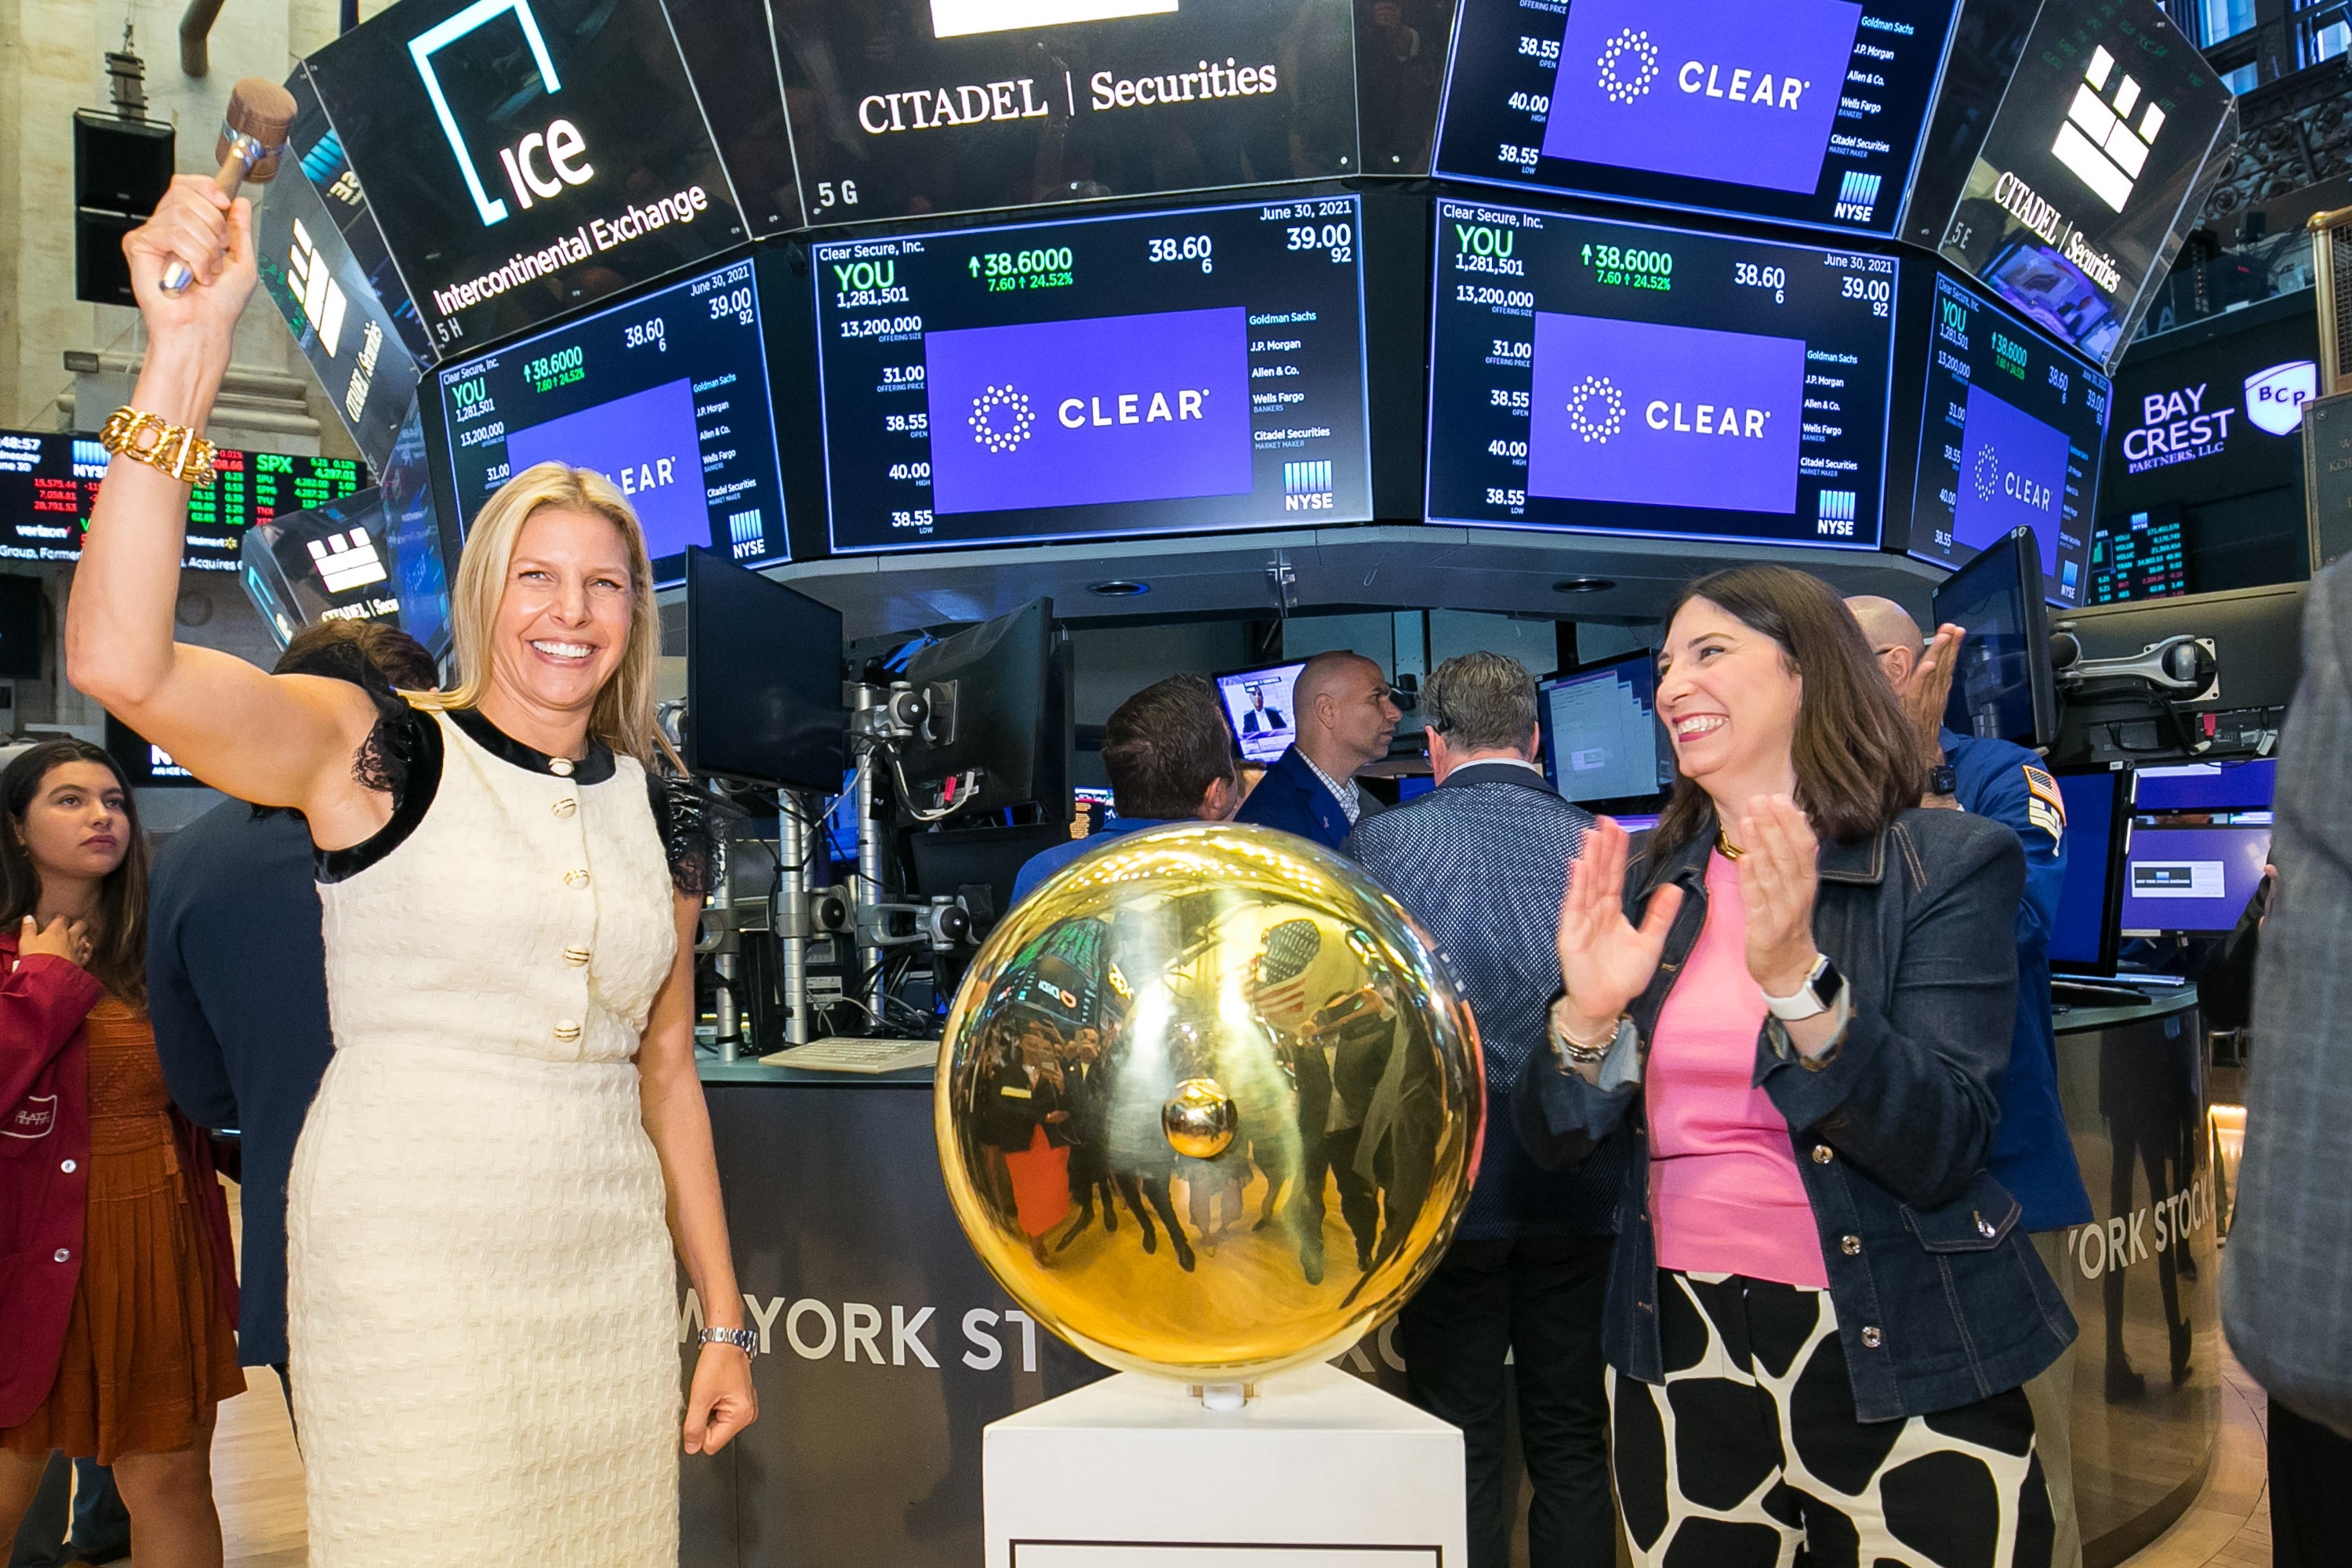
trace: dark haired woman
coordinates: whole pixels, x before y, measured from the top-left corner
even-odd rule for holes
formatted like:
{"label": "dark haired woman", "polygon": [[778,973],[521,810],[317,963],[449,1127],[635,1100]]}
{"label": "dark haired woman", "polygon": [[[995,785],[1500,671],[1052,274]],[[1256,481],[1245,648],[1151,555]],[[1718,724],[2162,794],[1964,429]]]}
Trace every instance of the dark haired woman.
{"label": "dark haired woman", "polygon": [[1658,704],[1682,774],[1658,827],[1637,845],[1604,820],[1574,867],[1558,934],[1565,992],[1552,1010],[1553,1058],[1533,1058],[1515,1101],[1521,1137],[1540,1160],[1567,1163],[1620,1127],[1634,1141],[1604,1320],[1620,1504],[1637,1561],[1991,1563],[2040,1567],[2051,1555],[2052,1519],[2022,1384],[2072,1341],[2074,1323],[2017,1226],[2018,1203],[1983,1171],[2011,1032],[2015,972],[2011,927],[2024,873],[2018,841],[1996,822],[1923,809],[1916,745],[1853,619],[1825,584],[1784,567],[1746,567],[1702,578],[1677,603],[1659,660]]}
{"label": "dark haired woman", "polygon": [[224,1547],[210,1486],[209,1453],[215,1405],[244,1389],[234,1342],[235,1283],[225,1197],[212,1170],[207,1142],[172,1110],[145,1013],[142,967],[148,860],[129,787],[105,752],[82,742],[35,745],[0,773],[7,828],[0,838],[0,1254],[10,1255],[0,1294],[0,1542],[12,1537],[54,1448],[111,1466],[130,1514],[141,1568],[217,1568]]}

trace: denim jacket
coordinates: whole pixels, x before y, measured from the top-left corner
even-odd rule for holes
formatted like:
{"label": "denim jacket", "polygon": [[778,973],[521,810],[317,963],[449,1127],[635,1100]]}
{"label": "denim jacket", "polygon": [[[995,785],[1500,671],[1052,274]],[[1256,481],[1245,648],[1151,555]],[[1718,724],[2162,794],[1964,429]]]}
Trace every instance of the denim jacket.
{"label": "denim jacket", "polygon": [[[1759,1035],[1754,1079],[1786,1118],[1817,1226],[1859,1420],[1889,1420],[1955,1407],[2019,1386],[2055,1360],[2075,1335],[2074,1320],[2023,1236],[2018,1202],[1984,1170],[1998,1118],[1996,1088],[2010,1048],[2017,972],[2012,928],[2025,870],[2017,837],[2000,825],[1952,811],[1913,809],[1875,838],[1823,847],[1813,923],[1817,944],[1845,977],[1853,1017],[1832,1054],[1818,1069],[1801,1065],[1779,1022],[1768,1016]],[[1620,1372],[1650,1384],[1663,1383],[1646,1129],[1639,1083],[1601,1090],[1542,1051],[1530,1058],[1512,1101],[1519,1137],[1532,1156],[1550,1168],[1580,1162],[1611,1133],[1633,1139],[1602,1324],[1604,1354]],[[1623,903],[1637,921],[1652,893],[1671,881],[1685,891],[1654,978],[1628,1011],[1643,1058],[1662,1008],[1700,934],[1706,912],[1706,867],[1717,836],[1711,820],[1695,840],[1665,863],[1654,865],[1646,837],[1629,858]]]}

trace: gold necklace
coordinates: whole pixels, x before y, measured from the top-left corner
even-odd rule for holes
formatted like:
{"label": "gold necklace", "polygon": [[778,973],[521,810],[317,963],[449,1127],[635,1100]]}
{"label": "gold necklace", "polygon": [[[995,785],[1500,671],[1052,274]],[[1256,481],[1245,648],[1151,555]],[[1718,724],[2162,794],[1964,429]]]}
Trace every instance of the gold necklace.
{"label": "gold necklace", "polygon": [[1742,858],[1746,852],[1729,839],[1726,831],[1719,826],[1718,831],[1718,849],[1727,859],[1735,861]]}

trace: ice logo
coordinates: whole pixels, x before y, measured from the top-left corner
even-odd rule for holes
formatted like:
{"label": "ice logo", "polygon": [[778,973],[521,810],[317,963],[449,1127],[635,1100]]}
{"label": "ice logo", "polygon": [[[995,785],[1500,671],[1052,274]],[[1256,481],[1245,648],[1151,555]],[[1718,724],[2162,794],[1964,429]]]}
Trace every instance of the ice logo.
{"label": "ice logo", "polygon": [[2245,413],[2254,425],[2273,436],[2284,437],[2295,433],[2301,427],[2303,405],[2317,395],[2317,368],[2315,362],[2306,360],[2281,363],[2245,378]]}
{"label": "ice logo", "polygon": [[2051,152],[2113,210],[2120,214],[2129,199],[2147,155],[2166,120],[2159,104],[2149,100],[2136,128],[2129,118],[2142,100],[2142,88],[2128,72],[2122,75],[2110,98],[2107,89],[2117,62],[2105,47],[2096,46]]}
{"label": "ice logo", "polygon": [[[1599,87],[1612,102],[1625,105],[1647,94],[1659,71],[1658,54],[1648,31],[1627,27],[1610,39],[1598,58]],[[1633,60],[1630,78],[1622,68],[1629,56]]]}
{"label": "ice logo", "polygon": [[[1003,454],[1014,451],[1030,436],[1034,420],[1028,398],[1008,384],[1001,387],[990,385],[973,399],[970,422],[975,432],[975,440],[992,453]],[[1003,424],[998,424],[997,410],[1004,410]]]}
{"label": "ice logo", "polygon": [[1980,447],[1975,463],[1974,480],[1978,496],[1981,500],[1990,500],[1998,490],[2000,472],[1997,455],[1989,442]]}
{"label": "ice logo", "polygon": [[[1621,392],[1608,376],[1586,375],[1572,387],[1567,402],[1568,424],[1586,442],[1605,443],[1622,430],[1625,405]],[[1597,413],[1594,408],[1596,399],[1600,405]]]}

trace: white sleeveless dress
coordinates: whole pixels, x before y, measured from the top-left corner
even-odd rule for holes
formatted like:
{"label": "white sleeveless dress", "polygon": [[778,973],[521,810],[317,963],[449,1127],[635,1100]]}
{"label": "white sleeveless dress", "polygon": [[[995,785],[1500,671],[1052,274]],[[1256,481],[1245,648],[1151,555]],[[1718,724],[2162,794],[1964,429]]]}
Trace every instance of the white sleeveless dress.
{"label": "white sleeveless dress", "polygon": [[[570,779],[472,715],[481,743],[443,714],[417,725],[438,734],[442,766],[420,820],[405,806],[378,841],[321,858],[324,942],[336,1048],[293,1158],[289,1195],[290,1374],[306,1468],[311,1568],[436,1568],[464,1563],[669,1568],[677,1563],[679,1372],[675,1282],[660,1164],[643,1125],[634,1054],[676,946],[671,878],[640,764],[601,750]],[[429,768],[412,761],[411,803]]]}

